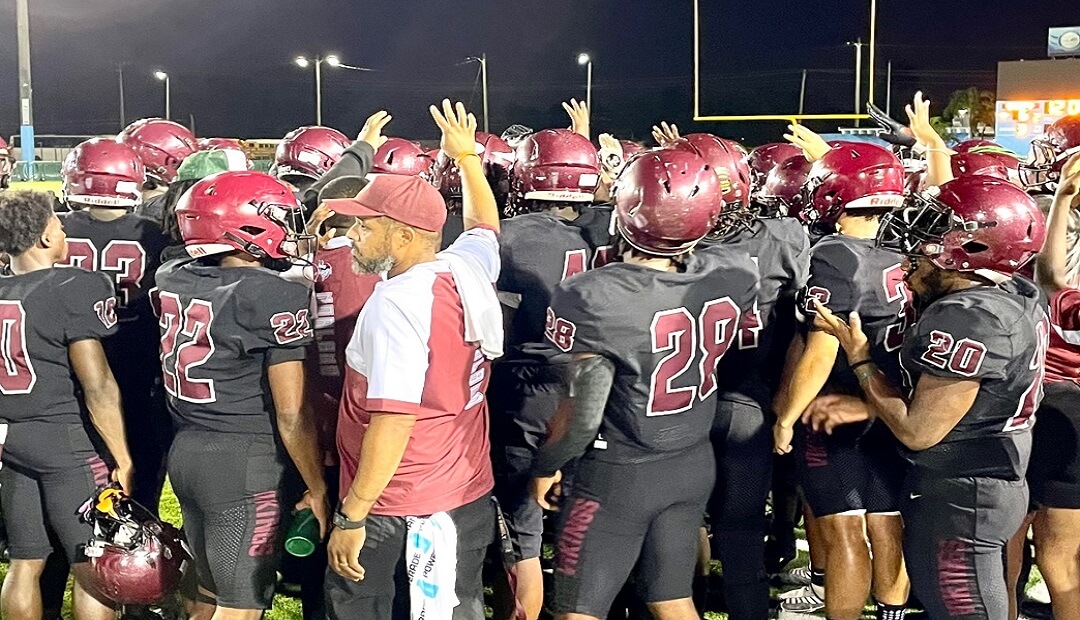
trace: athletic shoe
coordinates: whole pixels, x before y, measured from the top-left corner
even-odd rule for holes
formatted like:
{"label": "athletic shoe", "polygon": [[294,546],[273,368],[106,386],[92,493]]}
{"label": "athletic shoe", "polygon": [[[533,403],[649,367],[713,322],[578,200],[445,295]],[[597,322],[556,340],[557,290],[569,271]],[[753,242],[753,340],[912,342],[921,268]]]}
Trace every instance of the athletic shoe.
{"label": "athletic shoe", "polygon": [[812,582],[812,569],[808,566],[804,566],[785,571],[778,575],[779,582],[783,585],[788,586],[809,586]]}
{"label": "athletic shoe", "polygon": [[810,585],[780,595],[780,613],[809,614],[822,610],[825,606],[825,602],[823,597],[824,593],[823,589]]}

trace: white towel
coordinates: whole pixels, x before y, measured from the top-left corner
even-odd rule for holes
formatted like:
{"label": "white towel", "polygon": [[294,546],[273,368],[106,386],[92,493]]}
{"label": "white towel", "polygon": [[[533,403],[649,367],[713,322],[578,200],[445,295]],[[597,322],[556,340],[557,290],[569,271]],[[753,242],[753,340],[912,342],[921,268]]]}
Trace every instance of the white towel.
{"label": "white towel", "polygon": [[410,586],[410,610],[411,620],[451,620],[454,608],[460,603],[456,593],[456,562],[457,540],[456,527],[447,512],[439,512],[427,518],[406,517],[407,532],[406,549],[407,574]]}
{"label": "white towel", "polygon": [[466,259],[449,251],[438,254],[438,258],[446,261],[454,278],[463,307],[465,332],[465,341],[478,344],[484,356],[490,360],[503,356],[504,335],[502,310],[495,288],[486,275],[471,267]]}

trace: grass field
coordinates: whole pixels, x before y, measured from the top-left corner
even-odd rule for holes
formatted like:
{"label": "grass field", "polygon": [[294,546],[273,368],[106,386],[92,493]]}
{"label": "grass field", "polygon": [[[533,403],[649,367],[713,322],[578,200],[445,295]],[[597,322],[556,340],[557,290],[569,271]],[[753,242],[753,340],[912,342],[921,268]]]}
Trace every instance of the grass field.
{"label": "grass field", "polygon": [[57,181],[31,181],[27,182],[18,182],[12,183],[10,189],[17,191],[50,191],[59,196],[61,192],[61,182]]}
{"label": "grass field", "polygon": [[[302,613],[299,599],[278,595],[275,599],[273,607],[264,617],[268,620],[302,620]],[[160,506],[160,511],[163,519],[178,526],[182,523],[179,505],[170,487],[167,482]],[[73,618],[71,607],[70,586],[69,582],[69,589],[65,596],[64,619],[69,620]],[[1037,568],[1033,568],[1031,578],[1027,586],[1029,590],[1042,580]],[[705,620],[727,620],[727,614],[714,612],[706,612]],[[804,552],[800,551],[798,559],[794,562],[792,566],[806,565],[808,558]],[[874,616],[873,607],[867,607],[866,612],[863,616],[864,620],[872,620]],[[0,564],[0,582],[8,570],[7,564]],[[721,573],[720,564],[713,562],[713,573],[718,577]],[[819,616],[802,616],[808,619],[819,618]],[[0,620],[4,619],[1,609],[0,611]]]}

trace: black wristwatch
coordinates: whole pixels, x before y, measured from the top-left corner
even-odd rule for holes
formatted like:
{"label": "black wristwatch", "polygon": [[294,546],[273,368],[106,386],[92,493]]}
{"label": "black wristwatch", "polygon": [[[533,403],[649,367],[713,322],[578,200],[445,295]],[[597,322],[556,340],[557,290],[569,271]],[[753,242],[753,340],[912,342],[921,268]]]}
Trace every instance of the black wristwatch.
{"label": "black wristwatch", "polygon": [[335,528],[346,530],[354,530],[366,527],[366,517],[354,521],[349,519],[342,511],[340,507],[335,512],[333,516],[333,524]]}

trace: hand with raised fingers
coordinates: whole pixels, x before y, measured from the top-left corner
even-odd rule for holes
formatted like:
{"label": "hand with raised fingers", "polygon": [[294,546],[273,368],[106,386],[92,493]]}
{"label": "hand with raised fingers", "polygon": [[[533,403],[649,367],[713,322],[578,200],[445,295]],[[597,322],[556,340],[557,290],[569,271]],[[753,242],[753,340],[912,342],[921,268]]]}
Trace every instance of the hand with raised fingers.
{"label": "hand with raised fingers", "polygon": [[477,123],[473,114],[467,112],[463,103],[459,102],[453,105],[449,99],[444,99],[442,103],[442,110],[432,104],[429,110],[435,122],[442,132],[440,144],[442,151],[452,160],[456,161],[465,154],[476,154],[476,143],[475,136]]}
{"label": "hand with raised fingers", "polygon": [[392,120],[392,116],[383,109],[371,115],[366,121],[357,139],[367,143],[376,151],[387,141],[387,138],[381,134],[385,126]]}
{"label": "hand with raised fingers", "polygon": [[659,146],[666,147],[679,140],[681,136],[677,127],[674,123],[669,125],[666,121],[662,121],[658,126],[654,125],[652,131],[652,136]]}
{"label": "hand with raised fingers", "polygon": [[822,137],[815,132],[804,126],[796,123],[788,124],[789,133],[782,136],[788,141],[802,149],[805,158],[811,162],[815,162],[823,157],[833,148]]}
{"label": "hand with raised fingers", "polygon": [[571,130],[576,133],[583,136],[588,139],[591,139],[590,132],[590,111],[585,102],[580,102],[575,99],[571,99],[570,102],[564,102],[562,105],[563,109],[567,112],[571,120]]}

